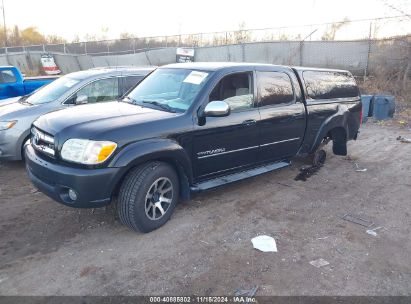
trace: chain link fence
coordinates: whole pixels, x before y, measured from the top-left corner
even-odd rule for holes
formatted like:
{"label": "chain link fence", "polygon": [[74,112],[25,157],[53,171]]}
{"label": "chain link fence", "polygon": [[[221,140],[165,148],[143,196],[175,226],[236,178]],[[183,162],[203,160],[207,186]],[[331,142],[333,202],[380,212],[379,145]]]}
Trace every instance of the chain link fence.
{"label": "chain link fence", "polygon": [[350,21],[346,20],[339,22],[298,26],[256,29],[240,29],[236,31],[230,31],[164,36],[107,40],[53,44],[36,45],[0,48],[0,54],[34,52],[55,53],[98,56],[132,54],[154,49],[173,47],[200,47],[217,46],[257,42],[290,41],[327,41],[350,40],[367,40],[380,39],[392,35],[394,29],[398,35],[410,34],[411,18],[405,15],[382,18]]}

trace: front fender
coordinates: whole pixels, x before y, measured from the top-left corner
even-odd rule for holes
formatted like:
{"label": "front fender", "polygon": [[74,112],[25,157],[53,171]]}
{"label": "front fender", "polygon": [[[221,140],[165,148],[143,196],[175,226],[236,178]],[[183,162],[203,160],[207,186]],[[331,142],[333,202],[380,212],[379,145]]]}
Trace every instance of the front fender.
{"label": "front fender", "polygon": [[192,181],[192,168],[189,156],[182,146],[172,139],[160,139],[152,139],[140,141],[131,144],[122,149],[111,161],[108,166],[111,167],[125,167],[130,168],[151,160],[166,160],[174,162],[174,164],[181,167],[190,182]]}

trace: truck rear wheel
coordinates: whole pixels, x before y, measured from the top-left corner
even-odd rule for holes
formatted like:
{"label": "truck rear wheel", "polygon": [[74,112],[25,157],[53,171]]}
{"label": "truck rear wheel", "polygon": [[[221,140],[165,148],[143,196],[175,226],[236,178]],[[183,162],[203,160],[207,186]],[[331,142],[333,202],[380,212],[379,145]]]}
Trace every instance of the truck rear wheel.
{"label": "truck rear wheel", "polygon": [[313,156],[313,161],[312,161],[314,166],[322,166],[325,162],[326,158],[326,154],[325,150],[321,149],[315,152]]}
{"label": "truck rear wheel", "polygon": [[134,169],[127,175],[122,184],[119,193],[117,210],[121,222],[134,230],[146,233],[156,229],[162,226],[168,221],[172,214],[179,198],[179,184],[178,177],[174,169],[166,163],[160,162],[150,162]]}

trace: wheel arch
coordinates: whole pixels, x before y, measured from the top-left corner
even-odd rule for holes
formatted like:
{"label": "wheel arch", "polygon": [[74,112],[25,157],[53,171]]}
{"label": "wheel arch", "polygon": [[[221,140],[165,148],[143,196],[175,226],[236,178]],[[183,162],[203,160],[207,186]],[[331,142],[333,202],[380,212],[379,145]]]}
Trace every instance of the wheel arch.
{"label": "wheel arch", "polygon": [[30,130],[26,130],[26,131],[22,133],[22,134],[19,138],[16,147],[16,153],[15,151],[16,159],[19,160],[24,160],[24,148],[25,142],[29,139],[31,135]]}
{"label": "wheel arch", "polygon": [[333,141],[333,153],[337,155],[347,155],[347,150],[346,146],[348,134],[347,119],[348,112],[340,113],[337,112],[336,114],[332,116],[325,120],[318,131],[313,144],[310,149],[309,153],[314,153],[322,143],[324,139],[329,138]]}
{"label": "wheel arch", "polygon": [[138,142],[128,146],[122,151],[114,157],[109,166],[114,167],[124,167],[112,191],[113,195],[117,194],[124,179],[131,170],[145,163],[157,161],[163,162],[169,164],[176,172],[179,178],[180,186],[180,195],[181,199],[186,200],[190,198],[190,185],[193,181],[192,172],[192,168],[190,160],[185,150],[175,141],[168,139],[159,140],[157,139],[144,142]]}

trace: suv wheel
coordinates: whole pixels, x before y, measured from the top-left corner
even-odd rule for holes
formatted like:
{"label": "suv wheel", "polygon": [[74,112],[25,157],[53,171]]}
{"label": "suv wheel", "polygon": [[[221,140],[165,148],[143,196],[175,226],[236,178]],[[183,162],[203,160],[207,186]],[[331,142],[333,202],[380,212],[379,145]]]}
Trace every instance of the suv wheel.
{"label": "suv wheel", "polygon": [[121,222],[134,230],[144,232],[149,232],[165,224],[171,216],[179,197],[179,182],[177,174],[172,167],[165,163],[159,162],[150,162],[134,169],[127,175],[120,189],[117,209]]}

